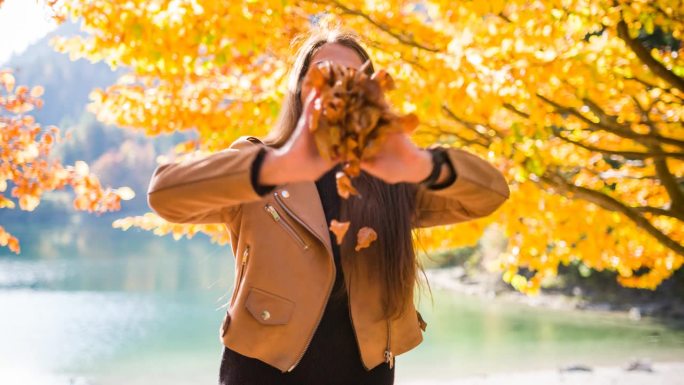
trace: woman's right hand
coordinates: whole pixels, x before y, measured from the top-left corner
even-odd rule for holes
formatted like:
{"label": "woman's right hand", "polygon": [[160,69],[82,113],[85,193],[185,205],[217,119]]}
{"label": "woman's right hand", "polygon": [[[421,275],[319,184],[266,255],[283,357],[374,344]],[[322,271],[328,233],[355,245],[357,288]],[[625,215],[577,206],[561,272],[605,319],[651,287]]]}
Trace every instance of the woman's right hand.
{"label": "woman's right hand", "polygon": [[329,161],[321,157],[316,146],[313,134],[310,130],[310,126],[317,92],[311,90],[304,104],[303,111],[293,132],[285,144],[277,149],[268,148],[259,173],[259,183],[265,185],[279,185],[287,183],[303,181],[314,181],[334,166],[338,162],[334,160]]}

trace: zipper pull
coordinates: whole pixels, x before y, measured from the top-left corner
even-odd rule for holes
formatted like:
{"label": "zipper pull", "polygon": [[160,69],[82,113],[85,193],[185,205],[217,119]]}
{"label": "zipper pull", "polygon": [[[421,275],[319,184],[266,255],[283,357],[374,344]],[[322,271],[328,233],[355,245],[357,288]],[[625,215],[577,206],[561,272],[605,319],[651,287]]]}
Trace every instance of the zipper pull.
{"label": "zipper pull", "polygon": [[249,254],[249,250],[250,246],[248,244],[243,251],[242,260],[242,264],[243,266],[246,265],[248,258]]}
{"label": "zipper pull", "polygon": [[389,350],[385,350],[384,354],[385,360],[385,362],[389,364],[389,368],[392,369],[394,365],[394,357],[393,353]]}
{"label": "zipper pull", "polygon": [[265,210],[272,216],[275,221],[279,221],[280,220],[280,216],[276,209],[272,206],[272,205],[268,204],[264,206]]}
{"label": "zipper pull", "polygon": [[387,344],[386,349],[384,352],[385,362],[389,364],[389,368],[392,369],[394,365],[394,356],[391,350],[391,321],[388,317],[387,322]]}

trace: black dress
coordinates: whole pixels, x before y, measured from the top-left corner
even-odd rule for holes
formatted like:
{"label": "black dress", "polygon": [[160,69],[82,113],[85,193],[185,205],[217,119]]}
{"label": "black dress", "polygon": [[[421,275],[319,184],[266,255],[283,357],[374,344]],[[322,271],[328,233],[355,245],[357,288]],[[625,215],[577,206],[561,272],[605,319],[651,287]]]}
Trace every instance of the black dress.
{"label": "black dress", "polygon": [[[319,325],[304,356],[292,372],[283,373],[279,370],[259,360],[242,355],[230,349],[224,347],[220,370],[219,385],[288,385],[390,385],[394,383],[394,368],[390,368],[386,362],[368,371],[363,367],[349,313],[347,293],[345,288],[340,261],[340,251],[336,242],[332,242],[333,254],[337,273],[332,293]],[[328,224],[334,218],[338,218],[340,199],[336,190],[335,173],[340,167],[336,166],[316,181],[316,186],[318,190]],[[256,179],[263,155],[263,150],[255,159],[252,170],[252,182],[259,193],[270,191],[273,186],[261,186],[256,183]],[[331,240],[335,239],[334,234],[330,233]]]}

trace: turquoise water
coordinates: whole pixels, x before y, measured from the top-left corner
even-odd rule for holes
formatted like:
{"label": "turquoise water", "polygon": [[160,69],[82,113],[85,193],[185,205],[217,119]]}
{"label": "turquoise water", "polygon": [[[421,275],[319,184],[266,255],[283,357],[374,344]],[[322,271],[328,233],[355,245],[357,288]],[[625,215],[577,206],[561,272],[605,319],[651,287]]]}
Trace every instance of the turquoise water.
{"label": "turquoise water", "polygon": [[[0,256],[0,384],[216,384],[221,348],[218,331],[233,280],[232,259],[229,246],[213,246],[202,236],[178,242],[139,231],[122,232],[105,226],[78,231],[51,229],[18,233],[24,243],[22,256]],[[684,332],[650,320],[632,321],[620,316],[542,309],[459,296],[437,290],[433,302],[423,298],[420,307],[428,326],[424,343],[414,350],[397,358],[397,384],[418,379],[441,379],[502,371],[547,368],[576,364],[599,365],[623,365],[632,358],[649,358],[655,360],[682,360],[684,356]]]}

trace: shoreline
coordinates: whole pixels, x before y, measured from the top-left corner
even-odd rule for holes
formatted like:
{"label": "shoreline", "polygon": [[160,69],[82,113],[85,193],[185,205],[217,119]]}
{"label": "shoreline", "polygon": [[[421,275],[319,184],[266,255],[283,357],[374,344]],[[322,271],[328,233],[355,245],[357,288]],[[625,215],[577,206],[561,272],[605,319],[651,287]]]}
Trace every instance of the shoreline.
{"label": "shoreline", "polygon": [[424,270],[432,290],[437,289],[478,298],[491,299],[534,307],[540,307],[557,310],[575,310],[585,312],[623,316],[633,321],[638,321],[644,318],[652,318],[671,323],[680,328],[684,328],[684,301],[636,301],[622,300],[618,302],[613,302],[593,299],[584,295],[580,290],[573,290],[573,296],[556,290],[542,290],[539,295],[529,296],[508,287],[497,274],[481,273],[474,275],[467,274],[462,266],[449,267],[433,268]]}
{"label": "shoreline", "polygon": [[447,380],[427,380],[397,381],[397,385],[497,385],[501,384],[514,385],[544,384],[549,385],[604,385],[609,384],[632,385],[684,385],[684,362],[678,361],[653,363],[641,362],[641,366],[632,367],[608,366],[586,367],[524,371],[517,372],[497,373],[489,375],[479,375]]}

